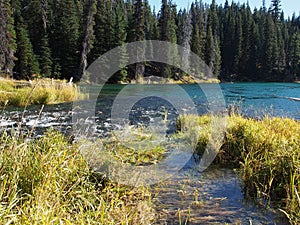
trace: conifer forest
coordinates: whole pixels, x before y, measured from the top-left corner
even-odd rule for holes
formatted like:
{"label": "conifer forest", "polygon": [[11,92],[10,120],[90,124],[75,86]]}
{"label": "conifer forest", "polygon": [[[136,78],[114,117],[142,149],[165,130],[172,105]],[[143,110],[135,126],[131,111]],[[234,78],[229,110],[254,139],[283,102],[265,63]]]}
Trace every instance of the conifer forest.
{"label": "conifer forest", "polygon": [[[176,43],[189,49],[200,57],[208,65],[221,81],[295,81],[300,79],[300,15],[286,16],[281,7],[281,0],[273,0],[270,6],[266,5],[263,0],[260,8],[251,9],[248,4],[244,4],[226,1],[224,5],[217,5],[214,0],[209,4],[204,3],[200,0],[193,2],[188,9],[180,9],[176,6],[176,2],[171,0],[162,0],[160,9],[153,8],[147,0],[0,0],[0,76],[6,76],[18,79],[32,79],[36,77],[63,79],[79,81],[84,71],[93,61],[106,52],[118,46],[135,41],[150,40],[161,40]],[[125,67],[111,78],[111,82],[128,81],[137,78],[137,75],[153,75],[176,79],[179,72],[177,68],[152,62],[145,62],[138,66],[132,65]],[[122,63],[126,62],[128,50],[124,49],[122,56]]]}

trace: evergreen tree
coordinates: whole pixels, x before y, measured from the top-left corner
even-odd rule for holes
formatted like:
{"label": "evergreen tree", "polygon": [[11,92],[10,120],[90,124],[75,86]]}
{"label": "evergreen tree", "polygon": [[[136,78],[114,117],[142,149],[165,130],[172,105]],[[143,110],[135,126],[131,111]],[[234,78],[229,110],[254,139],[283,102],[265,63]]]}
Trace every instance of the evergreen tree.
{"label": "evergreen tree", "polygon": [[264,51],[264,61],[263,65],[265,75],[267,80],[269,80],[270,79],[274,68],[276,64],[276,60],[278,57],[278,52],[277,41],[276,30],[274,22],[269,14],[266,18],[265,36]]}
{"label": "evergreen tree", "polygon": [[125,12],[125,7],[124,2],[123,0],[119,0],[115,6],[114,12],[115,16],[114,17],[115,19],[113,27],[114,35],[112,46],[112,48],[117,47],[119,46],[121,50],[120,55],[120,59],[117,63],[118,66],[119,64],[120,71],[115,74],[112,79],[113,82],[120,81],[122,82],[126,80],[127,76],[127,68],[125,67],[127,63],[128,57],[126,46],[124,45],[126,41],[127,35],[126,29],[127,25],[127,22]]}
{"label": "evergreen tree", "polygon": [[[172,5],[172,2],[167,2],[167,0],[162,0],[162,5],[160,13],[159,21],[160,35],[160,40],[165,41],[167,41],[173,43],[177,43],[176,27],[174,15],[176,15],[176,6]],[[162,66],[161,64],[161,72],[163,77],[167,78],[172,76],[172,70],[170,66],[168,65],[163,64]],[[171,52],[175,49],[161,49],[161,54],[166,56],[169,60],[173,59],[173,56],[177,53]]]}
{"label": "evergreen tree", "polygon": [[76,77],[78,69],[79,61],[79,45],[80,41],[79,40],[80,35],[79,30],[80,25],[77,7],[74,0],[53,0],[52,10],[54,14],[53,16],[54,22],[52,25],[51,30],[50,44],[52,49],[54,50],[52,53],[54,65],[54,73],[57,78],[63,78],[68,80],[72,77]]}
{"label": "evergreen tree", "polygon": [[110,26],[110,23],[107,23],[107,17],[108,13],[107,4],[103,1],[96,1],[96,14],[94,15],[95,25],[93,26],[94,34],[95,39],[93,44],[93,48],[91,49],[91,53],[88,58],[88,64],[90,64],[107,51],[108,51],[108,36],[111,35],[106,32],[112,30],[106,27]]}
{"label": "evergreen tree", "polygon": [[183,34],[181,42],[181,44],[184,48],[184,52],[181,61],[183,68],[188,68],[190,67],[189,62],[191,48],[191,44],[192,26],[191,16],[190,12],[184,11],[183,16]]}
{"label": "evergreen tree", "polygon": [[12,1],[12,5],[15,9],[14,16],[16,35],[17,50],[15,55],[17,59],[14,70],[15,71],[14,78],[21,79],[26,79],[28,80],[33,78],[33,76],[37,76],[40,73],[39,66],[36,56],[33,51],[33,49],[32,44],[30,40],[28,31],[21,12],[21,2],[17,0],[13,0],[15,1]]}
{"label": "evergreen tree", "polygon": [[241,44],[235,39],[236,25],[236,21],[234,11],[234,6],[231,7],[226,10],[225,15],[224,20],[225,18],[223,29],[224,35],[222,46],[222,66],[223,68],[222,79],[227,79],[227,74],[231,74],[234,73],[233,66],[235,51],[239,45],[235,43]]}
{"label": "evergreen tree", "polygon": [[297,33],[294,33],[291,39],[290,55],[289,59],[290,70],[290,74],[288,75],[291,75],[290,79],[293,80],[298,80],[300,77],[300,38],[300,34],[299,32],[295,32]]}
{"label": "evergreen tree", "polygon": [[216,9],[215,0],[213,0],[208,13],[207,38],[206,36],[205,60],[206,64],[209,66],[215,75],[219,76],[220,70],[221,61],[220,50],[219,40],[218,31],[218,22]]}
{"label": "evergreen tree", "polygon": [[39,62],[41,71],[41,75],[45,77],[51,77],[51,68],[52,64],[51,55],[51,50],[49,44],[47,29],[48,29],[48,23],[47,18],[49,11],[49,5],[47,0],[42,1],[38,0],[22,0],[23,8],[23,13],[24,21],[28,29],[29,35],[33,48],[33,50]]}
{"label": "evergreen tree", "polygon": [[[141,41],[145,40],[145,13],[144,5],[142,0],[135,0],[134,3],[133,26],[134,41]],[[145,66],[144,62],[140,62],[135,64],[135,72],[134,79],[138,79],[139,77],[143,77],[145,72]],[[137,57],[137,61],[140,61],[143,54],[145,54],[144,50],[145,46],[139,46],[136,53],[132,53]]]}
{"label": "evergreen tree", "polygon": [[16,34],[17,32],[17,46],[18,46],[16,54],[17,60],[15,68],[16,74],[15,78],[20,79],[26,79],[28,80],[33,78],[33,76],[37,76],[40,73],[39,66],[38,62],[35,55],[34,54],[31,42],[30,41],[27,29],[24,25],[17,25]]}
{"label": "evergreen tree", "polygon": [[94,24],[95,26],[94,20],[94,16],[96,12],[96,0],[87,0],[85,6],[84,13],[85,17],[83,21],[83,30],[85,31],[82,36],[82,45],[80,61],[78,72],[76,77],[75,80],[79,80],[82,76],[88,65],[88,56],[93,46],[94,38],[95,38],[94,33]]}
{"label": "evergreen tree", "polygon": [[272,9],[273,19],[275,23],[276,23],[280,16],[281,8],[281,0],[271,0],[272,4]]}
{"label": "evergreen tree", "polygon": [[13,75],[14,60],[15,60],[14,54],[16,50],[16,46],[15,39],[16,39],[14,25],[13,10],[11,6],[11,1],[4,0],[0,0],[0,35],[1,39],[0,46],[0,75],[1,77],[1,73],[11,76]]}

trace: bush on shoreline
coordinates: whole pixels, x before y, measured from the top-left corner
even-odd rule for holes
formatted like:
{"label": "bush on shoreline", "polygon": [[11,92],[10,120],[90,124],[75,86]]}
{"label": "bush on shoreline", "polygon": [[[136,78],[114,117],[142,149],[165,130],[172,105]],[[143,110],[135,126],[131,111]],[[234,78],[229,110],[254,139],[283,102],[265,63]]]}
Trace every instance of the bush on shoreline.
{"label": "bush on shoreline", "polygon": [[[282,118],[271,118],[267,117],[261,120],[252,119],[233,114],[226,117],[226,128],[225,137],[221,148],[214,162],[220,164],[224,164],[239,167],[238,171],[242,181],[245,194],[260,199],[274,200],[275,202],[279,202],[279,207],[284,207],[284,210],[291,221],[297,225],[300,221],[300,197],[299,199],[300,186],[300,122],[292,119]],[[212,117],[205,114],[205,116],[196,117],[198,125],[202,128],[199,135],[199,140],[197,150],[200,155],[204,154],[211,132],[211,125]],[[195,116],[183,116],[178,120],[182,121],[187,120],[191,120],[195,121]]]}
{"label": "bush on shoreline", "polygon": [[50,104],[66,102],[71,102],[77,98],[81,98],[79,91],[75,84],[62,81],[47,79],[34,80],[29,82],[25,81],[17,81],[6,79],[0,79],[0,105],[3,106],[9,105],[16,106],[23,106],[35,104]]}

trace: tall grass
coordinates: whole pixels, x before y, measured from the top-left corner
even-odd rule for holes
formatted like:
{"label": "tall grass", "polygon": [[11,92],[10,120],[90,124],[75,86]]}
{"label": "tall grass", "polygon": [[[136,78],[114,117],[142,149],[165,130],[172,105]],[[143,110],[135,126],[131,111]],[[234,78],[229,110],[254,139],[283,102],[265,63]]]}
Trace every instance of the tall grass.
{"label": "tall grass", "polygon": [[98,174],[92,171],[84,160],[76,146],[69,144],[63,135],[53,130],[47,132],[43,137],[37,140],[32,140],[20,139],[16,134],[9,135],[4,132],[0,138],[0,224],[119,224],[150,224],[153,217],[153,212],[151,208],[149,192],[144,188],[135,189],[111,183],[102,179]]}
{"label": "tall grass", "polygon": [[[300,122],[291,119],[283,118],[274,118],[266,117],[261,120],[257,120],[243,117],[239,115],[234,114],[227,117],[226,125],[227,127],[224,141],[215,162],[239,167],[239,174],[242,181],[245,194],[256,197],[257,199],[272,200],[278,204],[290,219],[291,223],[299,224],[300,220],[300,198],[299,198],[300,184]],[[202,155],[208,142],[211,132],[211,116],[205,116],[197,117],[197,122],[201,127],[197,149],[198,153]],[[195,121],[195,116],[182,116],[178,124],[184,124],[189,122],[180,122],[190,120]]]}
{"label": "tall grass", "polygon": [[5,79],[0,79],[0,105],[5,105],[22,106],[34,104],[49,104],[65,102],[70,102],[76,99],[76,97],[82,97],[79,92],[78,88],[74,84],[63,81],[53,80],[49,79],[35,80],[30,82],[24,81],[16,81]]}

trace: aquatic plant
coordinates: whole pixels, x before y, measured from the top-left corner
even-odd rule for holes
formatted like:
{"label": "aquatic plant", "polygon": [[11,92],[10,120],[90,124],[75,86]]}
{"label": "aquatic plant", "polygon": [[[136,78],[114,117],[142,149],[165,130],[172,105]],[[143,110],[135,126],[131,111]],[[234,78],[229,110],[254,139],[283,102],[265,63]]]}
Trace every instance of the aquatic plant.
{"label": "aquatic plant", "polygon": [[[238,172],[243,184],[243,188],[246,195],[254,197],[258,200],[268,200],[278,204],[277,206],[287,215],[292,223],[298,224],[300,220],[300,200],[299,196],[300,184],[300,122],[292,119],[284,118],[274,118],[266,117],[260,120],[245,118],[232,112],[232,115],[226,117],[226,128],[225,138],[221,148],[214,162],[219,164],[223,164],[238,167]],[[197,125],[201,127],[197,149],[198,154],[203,155],[211,133],[211,117],[207,115],[203,116],[180,116],[178,126],[182,124],[191,124],[187,121],[193,121],[197,118]]]}

